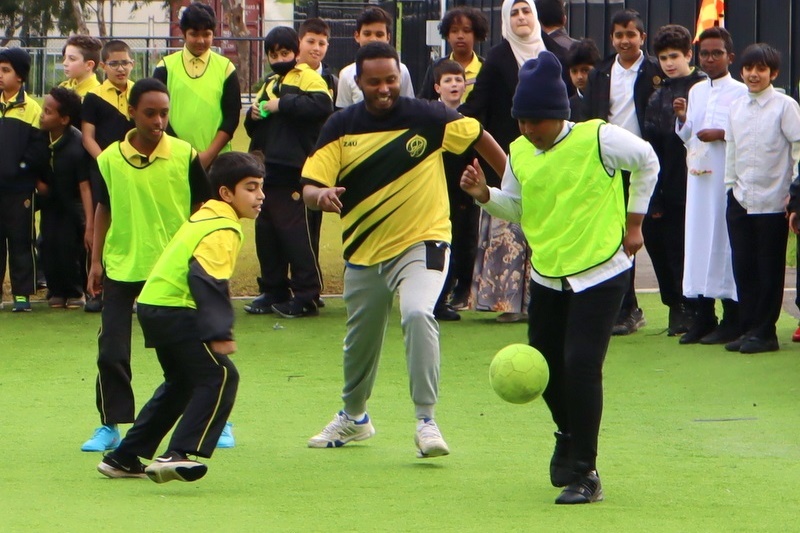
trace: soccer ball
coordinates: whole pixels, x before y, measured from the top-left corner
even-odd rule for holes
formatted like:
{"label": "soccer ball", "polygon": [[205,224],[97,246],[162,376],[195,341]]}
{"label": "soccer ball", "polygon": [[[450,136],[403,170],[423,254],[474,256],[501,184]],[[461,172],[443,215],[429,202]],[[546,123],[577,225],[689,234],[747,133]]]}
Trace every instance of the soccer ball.
{"label": "soccer ball", "polygon": [[539,397],[546,388],[549,378],[549,368],[543,356],[537,349],[525,344],[512,344],[500,350],[493,359],[490,366],[490,384],[495,392],[505,401],[516,404],[522,404],[527,403]]}

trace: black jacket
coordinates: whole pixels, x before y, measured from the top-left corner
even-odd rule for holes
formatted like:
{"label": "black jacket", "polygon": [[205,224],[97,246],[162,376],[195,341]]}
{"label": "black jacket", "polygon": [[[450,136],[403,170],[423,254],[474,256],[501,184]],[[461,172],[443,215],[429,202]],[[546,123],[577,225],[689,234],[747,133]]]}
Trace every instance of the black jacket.
{"label": "black jacket", "polygon": [[696,67],[688,76],[672,79],[666,78],[660,88],[653,92],[646,106],[643,136],[653,147],[659,159],[660,169],[656,186],[652,196],[648,213],[652,215],[676,208],[681,209],[685,206],[687,172],[685,147],[682,140],[675,133],[675,115],[673,109],[673,103],[676,98],[687,98],[690,87],[708,77]]}
{"label": "black jacket", "polygon": [[[491,48],[476,79],[475,84],[467,100],[459,109],[462,114],[478,119],[484,127],[495,139],[507,154],[511,142],[521,135],[516,120],[511,117],[512,102],[518,81],[519,67],[510,45],[504,38],[501,43]],[[550,36],[543,34],[542,38],[547,49],[556,55],[562,65],[562,75],[571,94],[575,93],[569,77],[568,69],[564,66],[564,57],[561,49]],[[499,186],[500,179],[489,166],[485,164],[484,169],[491,185]]]}
{"label": "black jacket", "polygon": [[[609,117],[610,81],[612,68],[616,57],[616,53],[604,59],[589,75],[586,89],[583,100],[583,115],[586,120],[598,118],[607,121]],[[661,85],[664,75],[659,66],[656,59],[646,55],[640,66],[634,85],[634,101],[640,132],[644,132],[644,115],[650,95]]]}
{"label": "black jacket", "polygon": [[[266,169],[265,184],[280,185],[299,185],[300,173],[307,157],[314,148],[322,126],[333,110],[333,102],[329,93],[324,91],[306,91],[286,80],[299,78],[291,75],[293,71],[282,78],[274,74],[268,77],[258,96],[258,102],[279,98],[279,111],[261,120],[253,120],[248,111],[244,121],[245,130],[251,138],[250,151],[259,150],[264,154]],[[310,69],[303,72],[302,76],[318,76]],[[278,94],[268,94],[277,88]]]}
{"label": "black jacket", "polygon": [[36,177],[33,172],[31,166],[38,158],[35,140],[40,111],[35,105],[29,105],[29,97],[21,87],[15,100],[5,105],[0,104],[0,162],[0,192],[31,193],[35,187]]}

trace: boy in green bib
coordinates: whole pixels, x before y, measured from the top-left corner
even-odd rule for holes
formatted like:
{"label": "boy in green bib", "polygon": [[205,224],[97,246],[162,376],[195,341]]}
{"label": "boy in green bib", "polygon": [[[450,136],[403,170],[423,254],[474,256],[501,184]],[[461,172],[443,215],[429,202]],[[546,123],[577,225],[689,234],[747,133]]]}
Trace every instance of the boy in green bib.
{"label": "boy in green bib", "polygon": [[130,90],[128,111],[136,126],[123,140],[112,143],[96,158],[101,176],[95,213],[91,268],[88,277],[87,289],[91,296],[103,291],[103,304],[98,342],[96,401],[102,424],[82,446],[82,451],[103,451],[115,448],[119,441],[118,424],[133,422],[135,416],[134,395],[131,385],[131,309],[154,265],[170,240],[186,220],[210,195],[208,179],[192,146],[165,133],[170,111],[170,98],[166,87],[158,80],[146,78],[137,82]]}
{"label": "boy in green bib", "polygon": [[[512,142],[501,189],[489,188],[477,160],[462,174],[461,185],[490,215],[520,223],[532,251],[532,278],[529,311],[529,344],[542,352],[550,368],[550,381],[543,395],[557,428],[555,452],[550,463],[551,484],[564,488],[556,504],[589,503],[602,500],[603,494],[596,468],[597,444],[603,403],[602,368],[613,326],[629,283],[632,259],[643,243],[641,227],[659,171],[658,159],[649,144],[623,128],[595,120],[576,124],[568,121],[570,109],[566,86],[562,80],[560,63],[551,52],[542,52],[537,59],[528,60],[521,68],[511,110],[522,135]],[[631,171],[627,215],[623,192],[621,170]]]}
{"label": "boy in green bib", "polygon": [[197,151],[204,168],[208,168],[217,155],[231,150],[230,142],[239,123],[241,107],[241,94],[239,80],[233,63],[227,58],[211,50],[218,21],[211,7],[199,2],[195,2],[185,8],[180,20],[180,26],[185,42],[184,48],[163,58],[157,65],[152,76],[167,84],[172,100],[172,108],[167,132],[191,144]]}
{"label": "boy in green bib", "polygon": [[[255,219],[262,207],[264,164],[250,154],[231,152],[220,156],[209,174],[214,196],[180,228],[168,245],[150,273],[138,299],[137,312],[147,346],[154,348],[164,372],[165,380],[139,414],[134,424],[116,450],[106,455],[96,468],[109,478],[149,477],[158,484],[173,480],[194,481],[204,476],[207,466],[189,458],[187,454],[208,458],[212,455],[234,403],[239,379],[236,368],[228,356],[237,350],[232,331],[234,317],[228,286],[242,242],[241,218]],[[166,452],[145,468],[138,457],[152,458],[159,444],[177,422]]]}

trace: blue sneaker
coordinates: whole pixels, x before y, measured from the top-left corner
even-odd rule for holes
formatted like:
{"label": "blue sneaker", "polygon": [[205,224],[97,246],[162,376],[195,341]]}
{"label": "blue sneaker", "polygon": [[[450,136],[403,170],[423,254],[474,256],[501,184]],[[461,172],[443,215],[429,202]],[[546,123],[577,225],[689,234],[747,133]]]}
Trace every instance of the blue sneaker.
{"label": "blue sneaker", "polygon": [[101,452],[116,449],[120,442],[120,434],[118,428],[115,426],[104,425],[96,429],[92,437],[81,446],[81,451],[88,452]]}
{"label": "blue sneaker", "polygon": [[28,296],[13,296],[13,303],[12,312],[31,312],[32,310],[29,298]]}
{"label": "blue sneaker", "polygon": [[233,448],[235,445],[235,440],[232,432],[232,428],[233,424],[230,422],[226,422],[222,433],[217,443],[216,448]]}

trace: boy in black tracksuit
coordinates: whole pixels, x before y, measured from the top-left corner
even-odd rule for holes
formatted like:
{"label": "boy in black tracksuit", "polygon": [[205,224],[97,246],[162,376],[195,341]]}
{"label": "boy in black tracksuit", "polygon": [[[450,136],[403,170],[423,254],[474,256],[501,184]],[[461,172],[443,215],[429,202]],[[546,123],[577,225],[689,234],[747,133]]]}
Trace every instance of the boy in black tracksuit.
{"label": "boy in black tracksuit", "polygon": [[42,257],[44,272],[48,282],[48,302],[51,308],[79,309],[83,304],[84,289],[86,285],[86,250],[90,249],[93,236],[93,209],[88,167],[88,155],[83,148],[81,132],[73,126],[80,120],[81,100],[78,94],[64,87],[56,87],[44,99],[40,126],[39,141],[43,150],[43,156],[36,163],[44,166],[40,174],[44,177],[45,195],[41,202],[41,217]]}
{"label": "boy in black tracksuit", "polygon": [[273,73],[265,82],[244,122],[245,128],[251,138],[250,151],[262,151],[265,156],[266,175],[264,180],[265,208],[256,220],[255,229],[256,249],[262,273],[258,281],[261,295],[244,308],[251,314],[277,313],[287,318],[318,315],[318,300],[322,284],[317,254],[313,242],[317,224],[310,219],[302,197],[300,182],[301,170],[307,156],[313,149],[323,123],[333,111],[333,102],[326,83],[319,74],[305,63],[298,64],[296,59],[299,49],[297,32],[287,27],[275,27],[265,38],[264,45]]}
{"label": "boy in black tracksuit", "polygon": [[[642,49],[646,36],[642,19],[637,11],[626,9],[615,14],[611,22],[611,33],[612,43],[617,53],[604,59],[590,74],[583,101],[583,118],[587,120],[598,118],[622,127],[641,137],[644,130],[644,119],[646,107],[651,94],[661,84],[663,74],[655,58],[648,56]],[[630,277],[630,287],[623,301],[619,316],[613,330],[613,335],[625,335],[633,333],[646,324],[643,311],[639,308],[634,286],[635,264]],[[624,192],[627,203],[629,174],[623,173]],[[629,90],[632,83],[632,98]],[[627,90],[620,92],[624,85]],[[630,78],[635,71],[635,79]]]}
{"label": "boy in black tracksuit", "polygon": [[5,277],[6,253],[8,257],[11,286],[14,301],[12,312],[31,311],[29,297],[36,292],[35,271],[35,258],[33,250],[35,177],[30,170],[30,164],[35,158],[31,151],[36,148],[33,139],[38,126],[41,106],[24,92],[24,84],[30,70],[31,60],[29,54],[21,48],[8,48],[0,52],[0,145],[2,149],[0,157],[0,281]]}
{"label": "boy in black tracksuit", "polygon": [[669,308],[668,337],[688,332],[691,325],[691,314],[687,307],[682,288],[684,251],[687,170],[684,143],[675,133],[675,113],[672,105],[676,98],[687,98],[690,87],[708,77],[702,71],[690,66],[692,36],[686,28],[676,25],[668,25],[659,29],[654,39],[654,50],[667,77],[662,86],[651,95],[646,109],[643,136],[653,147],[659,159],[660,170],[658,179],[643,226],[645,245],[652,262],[658,282],[662,303]]}

